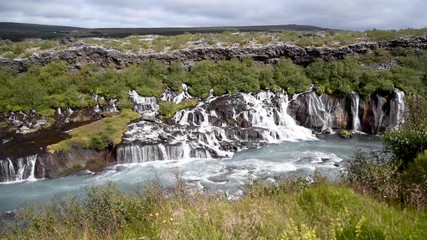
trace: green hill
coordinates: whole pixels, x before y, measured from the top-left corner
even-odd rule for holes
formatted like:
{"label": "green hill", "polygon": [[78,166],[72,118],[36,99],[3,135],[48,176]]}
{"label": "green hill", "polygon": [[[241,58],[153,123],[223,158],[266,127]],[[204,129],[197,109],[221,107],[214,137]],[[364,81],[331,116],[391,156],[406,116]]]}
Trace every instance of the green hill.
{"label": "green hill", "polygon": [[236,31],[247,32],[252,31],[256,32],[261,31],[265,32],[290,31],[311,31],[330,30],[328,29],[314,26],[304,25],[296,25],[292,24],[288,25],[275,25],[253,26],[228,26],[206,27],[189,27],[181,28],[177,27],[163,28],[83,28],[64,26],[57,26],[33,24],[22,23],[0,22],[0,38],[4,39],[8,39],[12,41],[21,41],[27,38],[34,38],[53,39],[67,36],[80,37],[125,37],[136,34],[143,35],[148,34],[171,35],[175,35],[182,34],[187,32],[192,33],[213,33],[227,31]]}

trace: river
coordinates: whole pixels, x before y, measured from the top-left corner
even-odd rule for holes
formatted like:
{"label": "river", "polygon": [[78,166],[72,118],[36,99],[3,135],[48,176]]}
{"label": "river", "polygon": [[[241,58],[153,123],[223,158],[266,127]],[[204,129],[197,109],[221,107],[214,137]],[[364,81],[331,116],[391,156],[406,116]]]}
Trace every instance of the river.
{"label": "river", "polygon": [[291,142],[283,142],[279,144],[274,144],[254,149],[241,150],[231,158],[213,159],[189,159],[154,161],[135,164],[121,164],[109,166],[99,173],[86,171],[64,177],[52,179],[27,180],[18,182],[0,183],[0,212],[5,212],[24,207],[30,203],[41,203],[46,202],[56,196],[61,197],[69,194],[77,196],[83,193],[86,186],[103,184],[109,181],[116,183],[121,190],[129,190],[136,186],[144,185],[148,180],[157,180],[166,188],[172,188],[176,182],[176,176],[181,177],[186,183],[189,188],[202,189],[211,193],[222,191],[231,199],[241,195],[244,184],[254,180],[262,180],[274,183],[276,177],[299,174],[304,176],[312,174],[317,171],[333,180],[339,179],[342,168],[342,161],[350,161],[355,149],[359,148],[364,152],[382,150],[382,144],[375,135],[357,135],[350,139],[343,139],[336,135],[320,135],[317,140],[311,140]]}

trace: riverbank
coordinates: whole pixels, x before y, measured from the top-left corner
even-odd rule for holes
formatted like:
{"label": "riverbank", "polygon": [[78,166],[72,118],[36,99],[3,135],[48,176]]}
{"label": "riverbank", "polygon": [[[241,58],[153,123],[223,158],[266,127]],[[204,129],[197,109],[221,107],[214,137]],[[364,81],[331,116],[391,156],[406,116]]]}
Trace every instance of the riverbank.
{"label": "riverbank", "polygon": [[156,183],[127,194],[120,191],[112,184],[87,188],[82,203],[71,197],[65,200],[53,200],[47,207],[35,207],[36,211],[28,210],[19,214],[26,222],[26,228],[22,228],[2,237],[24,239],[28,238],[37,239],[206,239],[244,239],[257,238],[290,239],[405,239],[423,239],[427,237],[427,231],[422,227],[427,225],[427,217],[425,212],[399,208],[356,193],[351,189],[342,185],[329,183],[320,177],[315,177],[315,184],[309,184],[306,180],[284,181],[276,185],[254,184],[245,188],[246,195],[239,200],[230,202],[224,195],[209,196],[201,192],[187,191],[184,184],[178,182],[174,192],[167,193]]}

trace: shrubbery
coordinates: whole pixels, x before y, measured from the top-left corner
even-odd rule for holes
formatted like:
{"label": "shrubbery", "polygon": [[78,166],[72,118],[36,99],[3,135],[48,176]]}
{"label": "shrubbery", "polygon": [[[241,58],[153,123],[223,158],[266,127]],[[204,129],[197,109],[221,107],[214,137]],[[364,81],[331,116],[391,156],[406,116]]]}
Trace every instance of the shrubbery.
{"label": "shrubbery", "polygon": [[364,156],[358,153],[355,156],[354,160],[349,163],[348,173],[345,175],[345,179],[352,187],[361,192],[370,194],[387,202],[400,204],[404,206],[410,206],[421,209],[427,209],[427,119],[427,101],[420,97],[409,99],[409,115],[406,116],[403,126],[399,129],[394,129],[387,131],[384,135],[384,142],[391,150],[391,154],[385,155],[378,155]]}
{"label": "shrubbery", "polygon": [[184,99],[184,100],[177,104],[178,103],[168,102],[161,102],[159,112],[161,116],[161,118],[165,119],[169,119],[173,117],[175,114],[177,112],[181,110],[186,108],[190,108],[194,107],[198,104],[198,100],[196,99]]}
{"label": "shrubbery", "polygon": [[377,91],[390,92],[397,87],[405,91],[407,95],[414,94],[426,95],[427,73],[427,53],[422,52],[410,52],[398,57],[401,65],[390,70],[363,70],[356,57],[348,57],[340,61],[328,62],[317,60],[305,68],[297,66],[288,59],[280,59],[276,65],[258,64],[249,58],[215,61],[208,60],[199,62],[188,71],[184,70],[182,63],[172,62],[168,65],[156,60],[146,60],[118,71],[110,68],[104,69],[94,64],[84,65],[81,71],[72,73],[67,71],[66,62],[52,62],[42,67],[32,66],[24,73],[17,73],[9,69],[0,69],[0,112],[37,110],[39,112],[47,112],[58,107],[82,108],[88,106],[95,106],[91,95],[95,93],[109,99],[115,98],[119,100],[117,106],[121,108],[129,107],[128,92],[133,89],[143,96],[153,96],[160,97],[164,90],[168,87],[176,91],[182,91],[181,87],[183,83],[187,84],[191,95],[200,98],[206,98],[212,88],[214,96],[239,92],[256,92],[261,89],[270,90],[276,92],[284,89],[290,94],[306,91],[311,84],[315,84],[317,93],[344,94],[355,91],[366,97]]}

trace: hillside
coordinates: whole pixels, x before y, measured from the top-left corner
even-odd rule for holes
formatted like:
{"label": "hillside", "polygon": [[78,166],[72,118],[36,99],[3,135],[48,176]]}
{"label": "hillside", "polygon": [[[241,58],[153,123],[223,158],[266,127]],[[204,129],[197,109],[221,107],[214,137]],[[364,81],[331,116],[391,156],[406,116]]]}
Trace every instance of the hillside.
{"label": "hillside", "polygon": [[21,23],[0,22],[0,38],[4,39],[8,39],[12,41],[21,41],[28,38],[56,39],[68,36],[81,38],[88,37],[126,37],[132,35],[145,35],[149,34],[170,35],[176,35],[186,33],[216,33],[225,31],[256,32],[301,31],[318,31],[331,30],[329,29],[306,25],[296,25],[292,24],[288,25],[276,25],[254,26],[228,26],[206,27],[193,27],[181,28],[177,27],[165,28],[83,28],[63,26],[57,26]]}

